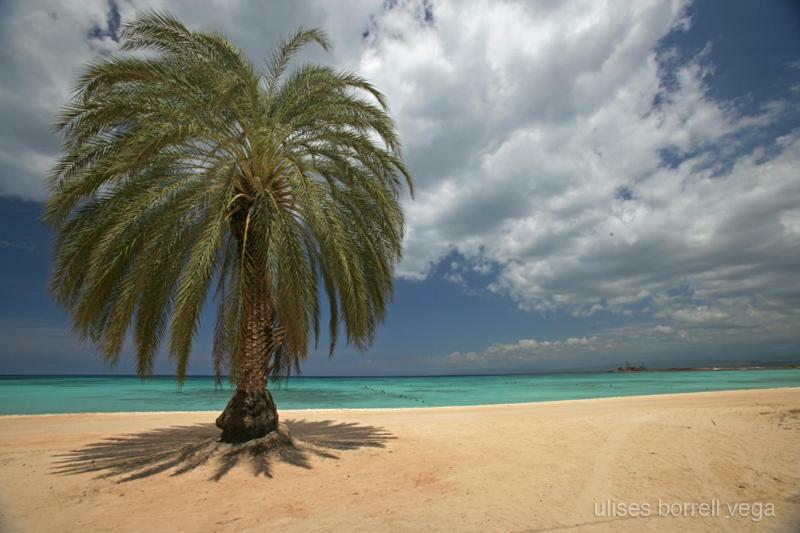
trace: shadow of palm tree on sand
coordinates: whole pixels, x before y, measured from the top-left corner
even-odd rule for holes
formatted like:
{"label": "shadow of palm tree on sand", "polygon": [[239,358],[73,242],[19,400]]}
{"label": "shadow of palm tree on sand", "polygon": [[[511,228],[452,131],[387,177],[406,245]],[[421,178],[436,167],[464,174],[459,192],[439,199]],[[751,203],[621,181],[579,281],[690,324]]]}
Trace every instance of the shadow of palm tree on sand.
{"label": "shadow of palm tree on sand", "polygon": [[289,420],[281,424],[281,429],[267,437],[241,444],[227,444],[219,441],[219,429],[212,423],[187,426],[175,426],[109,438],[57,456],[54,473],[61,474],[98,473],[97,478],[121,477],[119,482],[136,480],[171,470],[173,475],[180,475],[201,466],[217,463],[211,479],[218,481],[240,463],[248,463],[254,475],[271,477],[271,464],[276,460],[304,468],[311,468],[310,457],[339,458],[336,452],[364,448],[383,448],[387,440],[396,438],[383,428],[352,423],[338,423],[329,420],[323,421]]}

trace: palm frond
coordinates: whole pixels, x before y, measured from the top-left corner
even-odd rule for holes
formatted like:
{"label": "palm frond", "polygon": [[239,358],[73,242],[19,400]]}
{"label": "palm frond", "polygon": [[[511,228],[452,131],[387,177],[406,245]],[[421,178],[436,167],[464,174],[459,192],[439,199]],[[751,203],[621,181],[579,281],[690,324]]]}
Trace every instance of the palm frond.
{"label": "palm frond", "polygon": [[185,376],[201,315],[213,282],[217,312],[212,358],[218,383],[226,369],[235,380],[239,363],[251,356],[246,341],[255,308],[263,310],[265,372],[276,378],[298,370],[312,340],[320,340],[321,292],[329,307],[328,342],[332,356],[342,329],[347,343],[363,350],[370,346],[392,296],[394,267],[401,255],[403,216],[398,197],[406,186],[412,191],[412,178],[402,159],[400,141],[384,95],[359,75],[310,64],[290,71],[289,64],[303,46],[314,42],[326,50],[331,46],[323,31],[301,29],[274,50],[264,73],[258,72],[237,48],[219,34],[191,30],[167,13],[148,11],[123,25],[123,52],[147,52],[99,59],[87,67],[75,83],[73,96],[53,125],[64,136],[63,154],[52,170],[43,219],[55,229],[51,291],[66,308],[80,337],[93,341],[112,364],[122,355],[128,337],[134,342],[139,375],[150,374],[164,337],[181,381]]}

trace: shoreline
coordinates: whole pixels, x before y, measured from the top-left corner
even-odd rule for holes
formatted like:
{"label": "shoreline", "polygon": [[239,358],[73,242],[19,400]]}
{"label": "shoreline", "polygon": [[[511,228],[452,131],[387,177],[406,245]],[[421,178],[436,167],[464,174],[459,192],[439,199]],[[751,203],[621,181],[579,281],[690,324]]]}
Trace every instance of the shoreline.
{"label": "shoreline", "polygon": [[[228,447],[217,453],[216,411],[17,415],[0,417],[0,474],[0,524],[12,531],[261,531],[267,522],[272,531],[389,530],[459,531],[576,529],[594,531],[714,531],[791,530],[800,520],[800,387],[719,391],[459,407],[283,410],[281,416],[298,445],[286,455],[255,457]],[[715,500],[722,503],[759,502],[773,507],[775,514],[753,520],[747,517],[626,517],[598,515],[604,502],[656,505],[658,501],[694,503]]]}
{"label": "shoreline", "polygon": [[[309,413],[344,412],[353,413],[419,411],[454,410],[511,407],[533,407],[541,405],[613,401],[624,399],[667,398],[693,396],[714,395],[731,393],[765,391],[785,391],[800,390],[800,385],[793,387],[780,387],[702,391],[632,395],[608,396],[603,397],[556,400],[544,400],[528,402],[519,402],[487,404],[404,407],[362,407],[356,408],[340,407],[282,409],[278,406],[279,413]],[[29,418],[116,415],[120,416],[131,415],[139,416],[156,415],[218,415],[222,410],[162,410],[160,411],[96,411],[61,413],[11,414],[0,414],[0,420],[7,418]]]}

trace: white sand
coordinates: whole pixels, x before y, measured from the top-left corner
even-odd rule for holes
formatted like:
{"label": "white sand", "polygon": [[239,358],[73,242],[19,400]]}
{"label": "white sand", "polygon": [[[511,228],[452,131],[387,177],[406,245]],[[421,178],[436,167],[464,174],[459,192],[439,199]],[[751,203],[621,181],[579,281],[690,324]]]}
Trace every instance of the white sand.
{"label": "white sand", "polygon": [[[763,391],[740,391],[496,406],[414,409],[285,411],[280,414],[308,449],[269,460],[269,477],[252,474],[258,465],[242,454],[233,456],[225,474],[219,455],[192,469],[192,461],[207,458],[215,413],[138,413],[0,417],[0,531],[330,531],[423,530],[506,531],[555,530],[600,531],[794,531],[800,529],[800,388]],[[712,512],[721,516],[674,518],[658,517],[659,498],[673,512],[686,503],[685,514]],[[184,474],[170,469],[125,482],[121,479],[167,462],[186,467]],[[648,517],[619,516],[629,504],[650,505]],[[739,504],[737,517],[730,518],[729,504],[753,503],[747,511]],[[603,503],[611,500],[618,512],[613,517]]]}

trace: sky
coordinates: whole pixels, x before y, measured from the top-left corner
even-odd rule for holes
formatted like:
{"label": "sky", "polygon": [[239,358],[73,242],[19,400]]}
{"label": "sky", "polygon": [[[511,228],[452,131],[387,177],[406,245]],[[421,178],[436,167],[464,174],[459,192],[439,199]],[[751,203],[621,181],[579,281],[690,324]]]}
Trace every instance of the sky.
{"label": "sky", "polygon": [[[371,350],[363,354],[344,346],[330,359],[324,349],[311,353],[302,368],[304,375],[400,375],[604,370],[628,362],[655,367],[800,362],[800,3],[789,1],[706,0],[699,2],[654,0],[486,2],[394,1],[205,2],[146,0],[4,1],[0,4],[0,302],[0,374],[131,374],[135,367],[129,346],[117,367],[109,368],[91,345],[79,345],[66,315],[47,293],[51,233],[39,221],[48,170],[59,155],[60,139],[51,132],[55,113],[68,101],[72,82],[91,58],[119,53],[120,24],[141,9],[170,10],[192,28],[220,30],[259,66],[276,43],[300,26],[322,28],[334,43],[331,53],[308,49],[299,58],[353,71],[372,81],[387,97],[416,185],[415,199],[403,198],[407,224],[403,259],[397,267],[395,300]],[[209,374],[214,302],[210,302],[193,350],[189,374]],[[163,353],[154,367],[157,374],[172,374],[175,368]]]}

